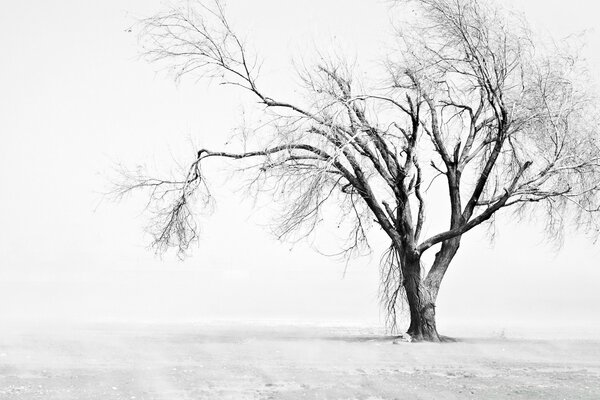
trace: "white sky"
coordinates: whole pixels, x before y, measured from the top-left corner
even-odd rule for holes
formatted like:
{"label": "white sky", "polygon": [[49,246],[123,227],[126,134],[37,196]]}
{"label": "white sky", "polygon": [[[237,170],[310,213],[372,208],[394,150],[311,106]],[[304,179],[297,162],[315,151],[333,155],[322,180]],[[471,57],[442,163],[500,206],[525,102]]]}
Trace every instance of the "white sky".
{"label": "white sky", "polygon": [[[228,188],[216,190],[218,209],[204,225],[200,246],[185,263],[169,255],[160,260],[145,247],[149,239],[143,235],[140,198],[120,204],[104,203],[97,207],[113,162],[118,159],[129,165],[147,164],[168,170],[174,157],[186,163],[195,152],[190,143],[216,146],[223,143],[240,119],[241,102],[235,93],[188,80],[177,86],[155,67],[138,60],[135,36],[127,31],[135,16],[148,16],[160,9],[160,0],[51,1],[6,2],[0,14],[0,136],[0,319],[103,319],[170,320],[218,318],[243,318],[311,320],[348,320],[364,323],[379,322],[377,299],[377,254],[351,263],[343,279],[344,264],[316,253],[308,246],[277,243],[260,224],[266,221],[251,216],[252,209]],[[493,247],[477,233],[467,236],[441,290],[438,308],[439,324],[479,320],[501,326],[523,322],[553,324],[569,321],[579,324],[599,325],[600,248],[580,237],[570,237],[559,253],[545,243],[538,227],[498,224],[498,238]],[[383,1],[310,0],[301,2],[229,0],[229,10],[235,25],[265,60],[264,75],[276,76],[273,88],[285,94],[285,82],[293,80],[291,58],[331,44],[359,55],[360,60],[375,60],[383,48],[389,16]],[[536,27],[559,36],[589,28],[587,54],[596,77],[600,66],[600,5],[593,0],[530,0],[517,3]]]}

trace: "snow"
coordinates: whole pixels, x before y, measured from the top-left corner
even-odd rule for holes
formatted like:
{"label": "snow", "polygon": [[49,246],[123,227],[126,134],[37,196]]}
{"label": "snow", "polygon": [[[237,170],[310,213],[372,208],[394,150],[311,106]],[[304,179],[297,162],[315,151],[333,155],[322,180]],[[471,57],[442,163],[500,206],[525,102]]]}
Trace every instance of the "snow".
{"label": "snow", "polygon": [[470,398],[493,399],[600,399],[600,341],[590,340],[463,339],[455,343],[438,344],[420,343],[394,343],[377,328],[275,325],[243,324],[178,324],[166,325],[144,324],[111,324],[80,326],[3,328],[0,337],[0,399],[166,399],[396,399],[457,399]]}

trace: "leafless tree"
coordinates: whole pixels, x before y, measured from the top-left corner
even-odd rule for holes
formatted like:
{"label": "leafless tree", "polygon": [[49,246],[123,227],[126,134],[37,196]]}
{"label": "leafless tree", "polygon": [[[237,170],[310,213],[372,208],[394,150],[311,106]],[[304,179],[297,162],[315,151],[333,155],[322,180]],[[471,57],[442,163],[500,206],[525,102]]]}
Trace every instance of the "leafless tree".
{"label": "leafless tree", "polygon": [[[344,211],[344,221],[351,226],[351,243],[343,250],[351,252],[366,244],[370,225],[381,227],[389,239],[389,248],[381,263],[381,298],[393,329],[400,304],[407,304],[410,315],[409,333],[414,340],[442,341],[436,330],[435,303],[442,280],[459,248],[463,235],[507,208],[546,215],[548,233],[557,238],[568,220],[592,235],[598,232],[600,177],[600,146],[595,101],[587,86],[584,68],[571,46],[541,44],[520,17],[482,0],[416,0],[395,2],[397,7],[416,7],[416,22],[401,24],[394,39],[396,50],[385,57],[378,87],[367,87],[357,80],[354,68],[341,58],[325,59],[300,71],[306,101],[288,101],[270,96],[259,83],[259,64],[233,30],[220,3],[187,2],[142,21],[142,42],[146,59],[169,66],[177,78],[193,75],[216,79],[256,98],[269,121],[268,129],[250,130],[248,143],[256,150],[237,152],[201,149],[178,181],[150,178],[141,173],[125,173],[125,180],[116,189],[117,195],[147,188],[155,215],[152,225],[154,244],[160,251],[173,246],[184,252],[197,237],[193,210],[211,199],[201,167],[211,159],[234,159],[253,173],[252,184],[270,190],[275,200],[281,195],[288,208],[279,226],[281,237],[311,232],[326,214],[323,207],[332,203]],[[447,229],[425,238],[427,204],[447,204],[449,219]],[[444,184],[446,197],[432,196],[427,189],[433,184]],[[422,255],[430,249],[437,249],[432,265],[423,265]]]}

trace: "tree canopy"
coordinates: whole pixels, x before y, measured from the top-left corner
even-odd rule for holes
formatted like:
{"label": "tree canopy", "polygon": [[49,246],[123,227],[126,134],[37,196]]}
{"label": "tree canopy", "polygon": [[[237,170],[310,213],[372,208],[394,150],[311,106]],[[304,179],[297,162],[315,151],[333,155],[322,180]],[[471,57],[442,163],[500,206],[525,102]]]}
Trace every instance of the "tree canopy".
{"label": "tree canopy", "polygon": [[[565,42],[547,43],[533,35],[523,18],[490,2],[471,0],[418,0],[394,2],[392,12],[412,5],[418,10],[414,21],[398,20],[391,50],[368,73],[377,75],[376,84],[363,82],[358,67],[341,57],[321,57],[317,64],[298,68],[303,96],[299,99],[283,99],[265,91],[261,83],[270,78],[260,74],[261,63],[230,24],[221,3],[185,2],[141,21],[143,54],[147,60],[167,66],[178,80],[186,75],[212,79],[239,89],[258,100],[258,108],[269,120],[261,129],[249,130],[243,151],[232,149],[198,149],[185,175],[174,181],[124,171],[125,180],[115,190],[120,195],[139,189],[148,190],[153,218],[150,226],[155,246],[160,252],[173,247],[184,253],[197,238],[194,210],[211,199],[202,166],[212,159],[237,159],[252,175],[252,184],[286,205],[286,211],[278,221],[278,236],[307,235],[322,221],[325,204],[332,203],[342,210],[344,223],[350,227],[349,245],[342,250],[351,253],[368,243],[368,229],[376,225],[388,235],[390,246],[381,266],[381,296],[393,328],[399,306],[408,301],[411,313],[410,334],[417,339],[438,340],[433,311],[440,283],[460,245],[461,236],[505,210],[546,215],[547,234],[558,239],[567,222],[592,235],[597,235],[600,209],[600,139],[596,99],[576,47]],[[439,203],[448,209],[447,229],[426,236],[427,207]],[[434,247],[437,251],[433,265],[422,265],[421,255]],[[431,185],[444,185],[445,198],[431,194]]]}

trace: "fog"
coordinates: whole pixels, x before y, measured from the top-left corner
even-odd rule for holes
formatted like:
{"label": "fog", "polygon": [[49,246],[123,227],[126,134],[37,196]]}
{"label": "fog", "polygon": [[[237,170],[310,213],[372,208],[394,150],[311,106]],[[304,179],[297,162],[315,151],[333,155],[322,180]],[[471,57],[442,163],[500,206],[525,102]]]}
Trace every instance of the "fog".
{"label": "fog", "polygon": [[[321,245],[278,243],[268,229],[269,208],[256,211],[234,185],[223,185],[217,178],[212,185],[217,202],[215,213],[203,220],[201,239],[189,258],[181,262],[173,253],[158,257],[147,246],[150,240],[144,233],[143,197],[133,197],[117,205],[104,198],[116,163],[143,164],[162,172],[192,159],[196,146],[221,146],[240,122],[242,108],[250,110],[253,103],[217,86],[186,79],[177,85],[155,66],[139,60],[135,32],[129,32],[137,17],[150,15],[161,8],[161,1],[138,0],[90,2],[59,0],[52,1],[6,2],[0,15],[0,46],[2,53],[0,111],[0,322],[89,322],[94,321],[163,322],[251,320],[273,323],[311,323],[379,326],[383,324],[377,300],[379,254],[352,260],[349,265],[315,251]],[[544,240],[542,222],[511,224],[512,215],[504,214],[496,223],[496,241],[489,241],[484,228],[467,236],[441,290],[437,312],[440,330],[548,334],[563,332],[591,336],[600,332],[600,248],[582,236],[569,233],[560,249]],[[345,2],[341,0],[293,2],[258,0],[247,2],[230,0],[229,7],[234,23],[265,61],[262,75],[274,77],[269,84],[286,96],[295,81],[291,60],[328,45],[356,54],[360,62],[369,63],[381,53],[389,17],[389,7],[382,1]],[[600,67],[600,6],[594,1],[531,1],[517,3],[537,30],[559,37],[587,29],[585,52],[596,78]],[[331,18],[343,7],[345,18]],[[374,243],[375,251],[386,243]]]}

